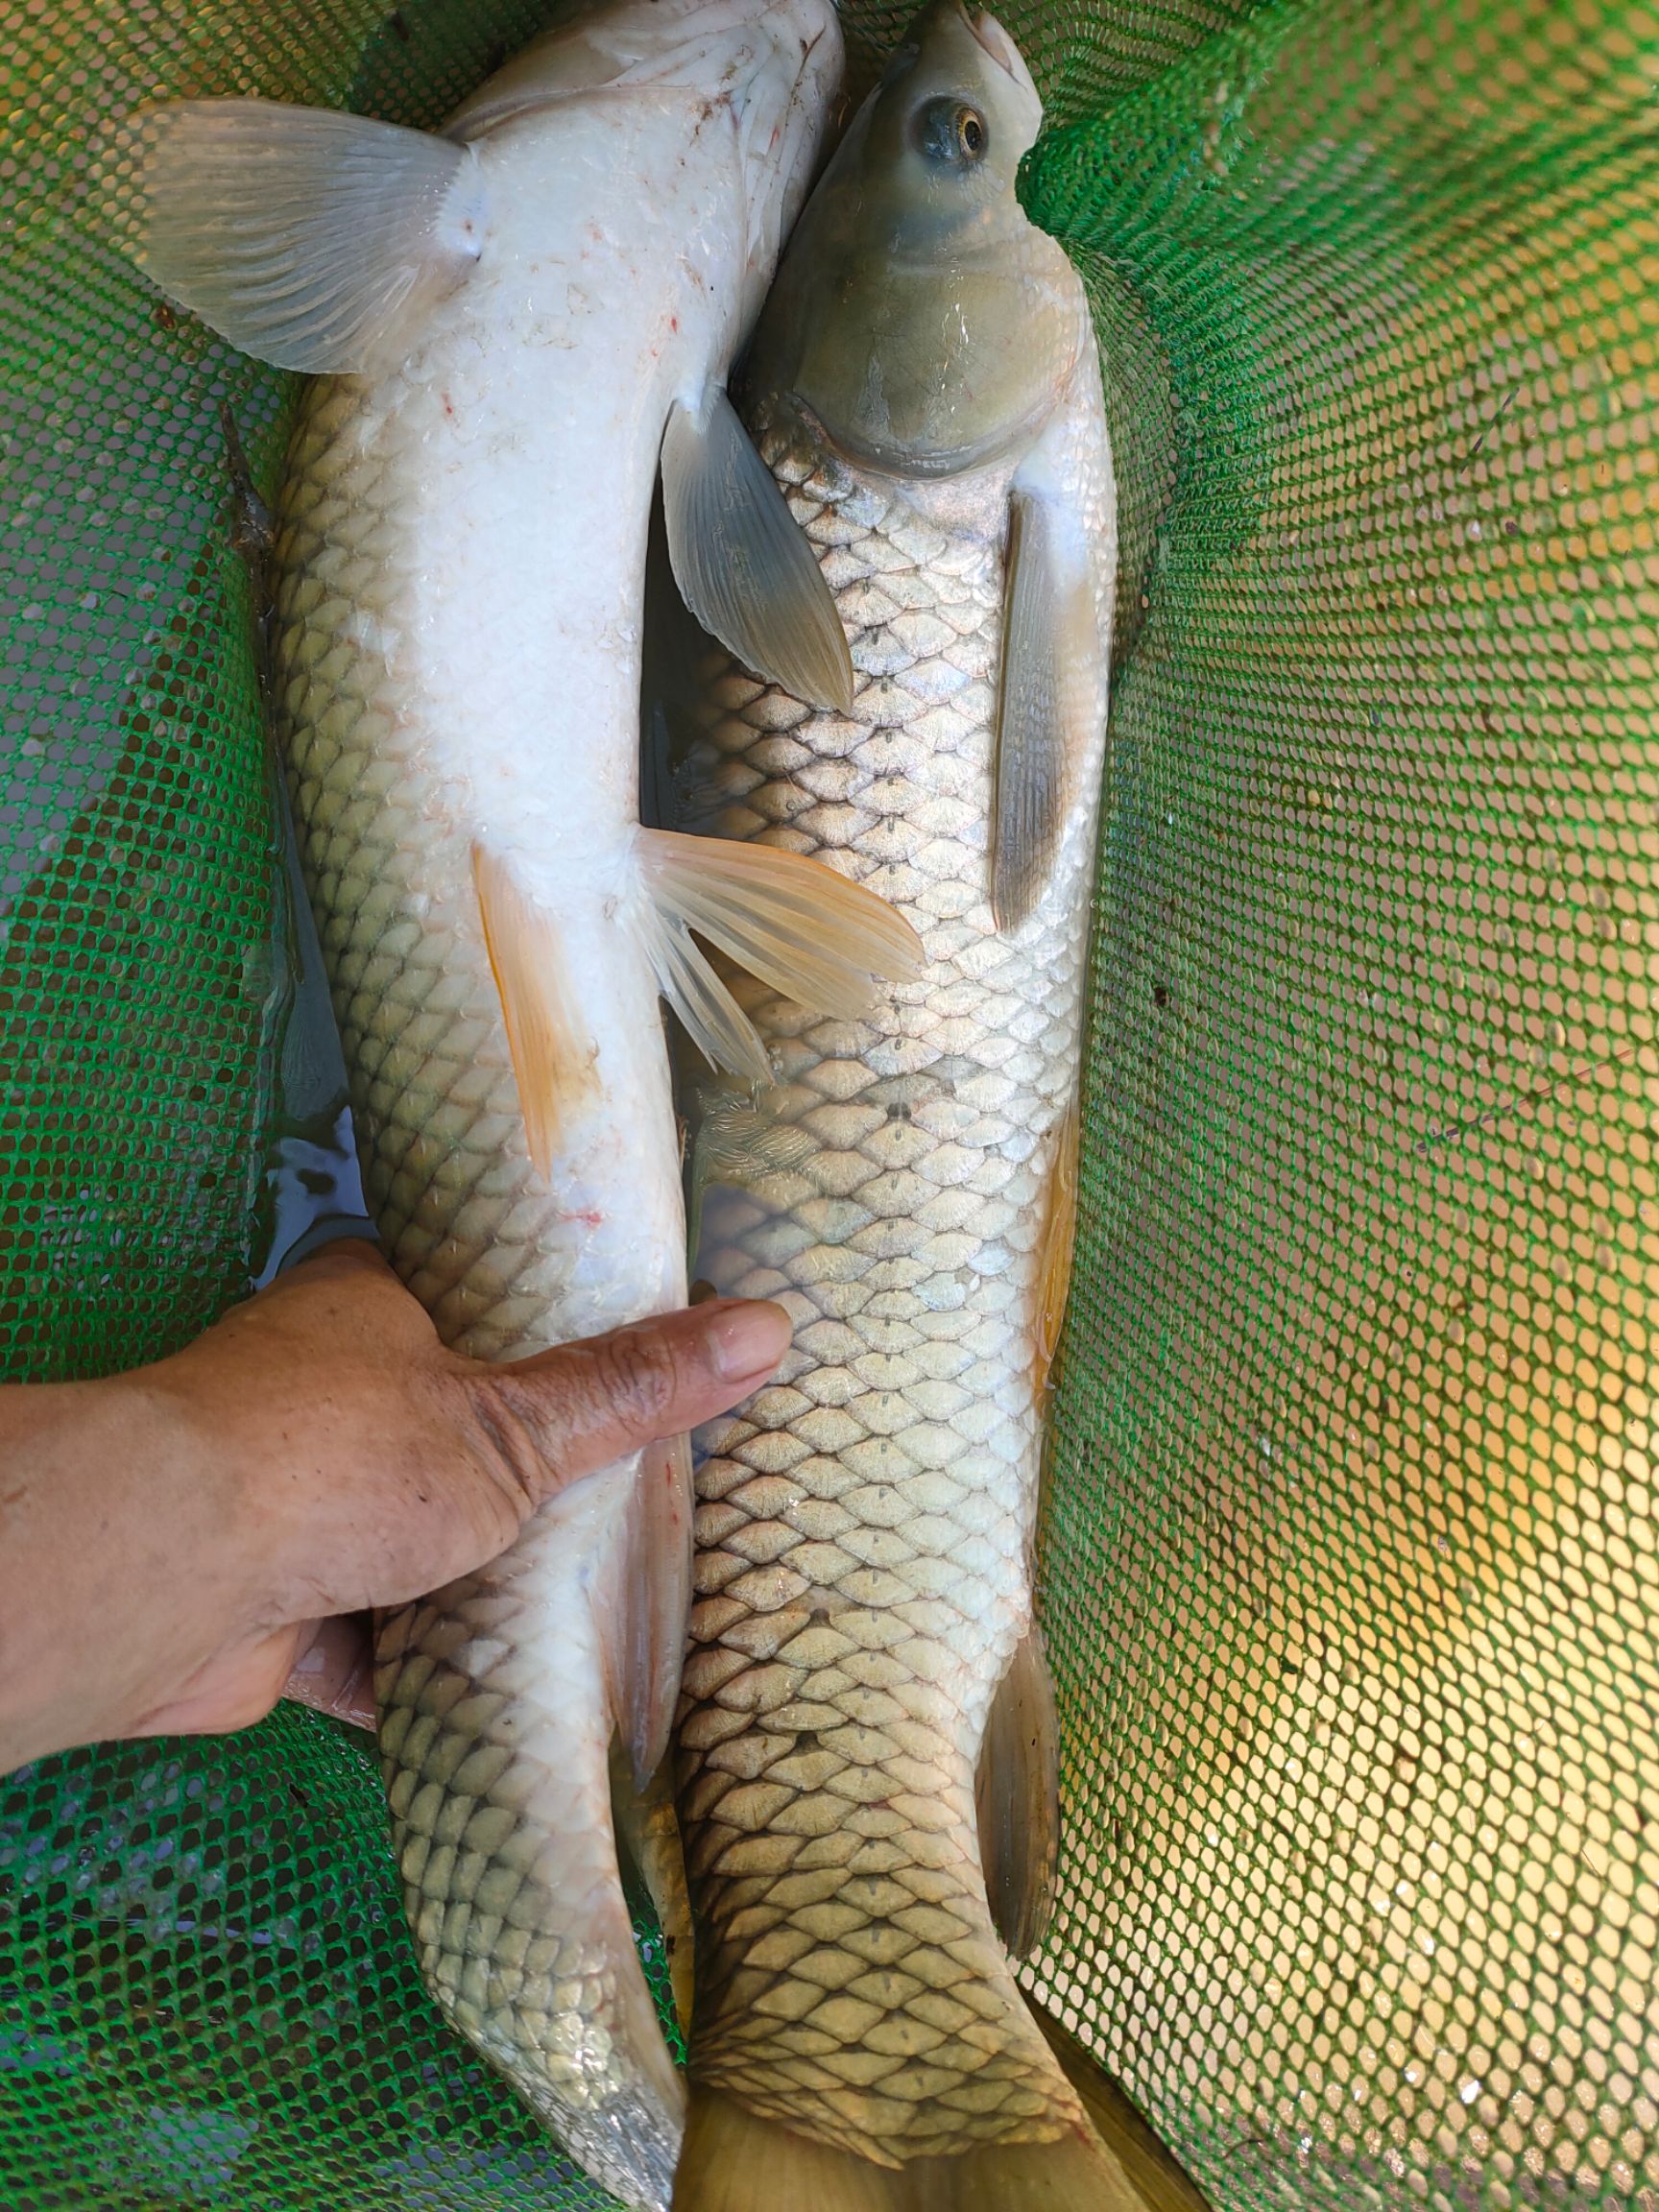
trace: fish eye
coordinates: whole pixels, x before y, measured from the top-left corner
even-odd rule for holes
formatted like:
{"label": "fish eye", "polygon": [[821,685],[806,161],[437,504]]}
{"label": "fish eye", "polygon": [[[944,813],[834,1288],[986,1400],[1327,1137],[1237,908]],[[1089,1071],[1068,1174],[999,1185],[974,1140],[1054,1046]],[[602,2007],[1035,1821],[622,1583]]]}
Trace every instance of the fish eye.
{"label": "fish eye", "polygon": [[957,99],[938,98],[925,103],[918,110],[912,127],[914,142],[920,151],[931,160],[954,166],[972,166],[983,159],[989,145],[989,132],[984,114],[970,105]]}

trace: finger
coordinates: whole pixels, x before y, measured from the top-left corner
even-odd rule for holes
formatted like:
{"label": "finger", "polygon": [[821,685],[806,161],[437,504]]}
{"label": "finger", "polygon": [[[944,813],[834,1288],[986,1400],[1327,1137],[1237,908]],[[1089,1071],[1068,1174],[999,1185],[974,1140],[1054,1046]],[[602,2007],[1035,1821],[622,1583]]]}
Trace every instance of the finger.
{"label": "finger", "polygon": [[511,1479],[523,1489],[527,1511],[566,1484],[659,1439],[686,1431],[748,1396],[775,1371],[790,1339],[791,1322],[784,1309],[769,1301],[718,1300],[551,1350],[525,1361],[471,1370],[469,1380],[475,1413],[508,1459]]}
{"label": "finger", "polygon": [[367,1614],[355,1614],[301,1624],[299,1648],[281,1692],[284,1696],[360,1728],[374,1728],[372,1631]]}
{"label": "finger", "polygon": [[530,1514],[563,1487],[657,1440],[685,1431],[752,1393],[773,1372],[787,1343],[791,1323],[782,1309],[767,1302],[721,1301],[550,1350],[528,1360],[493,1365],[454,1356],[431,1374],[431,1416],[419,1424],[420,1452],[396,1465],[391,1495],[373,1479],[324,1489],[303,1487],[304,1518],[292,1526],[276,1553],[277,1571],[303,1599],[288,1617],[400,1604],[477,1569],[506,1551]]}

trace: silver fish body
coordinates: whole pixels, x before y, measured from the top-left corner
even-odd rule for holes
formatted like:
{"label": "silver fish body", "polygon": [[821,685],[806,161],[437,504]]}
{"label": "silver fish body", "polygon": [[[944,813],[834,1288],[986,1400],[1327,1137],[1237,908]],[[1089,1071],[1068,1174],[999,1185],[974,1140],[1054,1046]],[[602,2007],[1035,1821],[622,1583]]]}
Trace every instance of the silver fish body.
{"label": "silver fish body", "polygon": [[[700,127],[685,92],[663,112],[662,93],[500,124],[483,148],[501,202],[527,214],[582,191],[583,220],[519,227],[493,267],[493,309],[475,279],[396,373],[318,384],[297,432],[283,497],[276,638],[282,730],[302,854],[341,1025],[367,1196],[390,1259],[458,1351],[508,1359],[685,1302],[685,1236],[672,1101],[635,866],[638,597],[658,424],[684,374],[674,339],[702,325],[729,352],[739,328],[732,280],[700,243],[733,230],[744,190],[739,133],[727,130],[729,158],[687,164],[680,148]],[[395,1844],[422,1972],[446,2013],[508,2076],[589,2170],[635,2204],[666,2201],[684,2102],[637,1959],[616,1866],[606,1750],[618,1693],[606,1625],[627,1618],[641,1577],[667,1566],[637,1540],[640,1492],[671,1485],[671,1468],[649,1453],[592,1477],[544,1508],[504,1559],[379,1623],[375,1689]],[[480,893],[479,850],[504,862],[538,902],[541,958],[560,996],[551,1161],[538,1161]],[[587,321],[611,325],[597,358]]]}
{"label": "silver fish body", "polygon": [[[679,1804],[697,1941],[691,2114],[677,2207],[1136,2204],[1029,2014],[993,1921],[974,1806],[992,1704],[1030,1643],[1044,1375],[1081,1054],[1084,974],[1105,733],[1117,507],[1098,362],[1081,286],[1052,244],[1006,213],[1008,265],[979,275],[1044,300],[1057,374],[1044,367],[1028,420],[961,411],[907,469],[895,397],[904,369],[926,415],[949,377],[881,351],[884,327],[945,346],[962,293],[948,266],[896,299],[866,361],[825,314],[806,330],[815,280],[826,297],[886,296],[859,253],[903,252],[904,162],[952,129],[958,164],[1003,132],[1005,210],[1020,146],[1034,134],[1035,92],[998,27],[950,7],[925,15],[856,132],[804,218],[756,344],[755,437],[814,544],[851,638],[857,688],[849,712],[820,713],[733,666],[710,686],[696,779],[719,797],[709,828],[814,855],[891,900],[921,934],[926,963],[861,1021],[824,1020],[752,983],[734,985],[772,1056],[768,1119],[795,1139],[786,1172],[706,1191],[697,1268],[719,1291],[781,1299],[796,1319],[794,1346],[775,1383],[702,1437],[692,1638],[677,1728]],[[1044,652],[1074,647],[1072,667],[1020,667],[1022,499],[1051,502],[1023,543],[1082,547],[1078,590],[1037,597],[1052,618]],[[1022,684],[1067,692],[1058,783],[1026,808],[1010,755]],[[1050,812],[1042,834],[1011,832],[1010,908],[998,916],[996,821]],[[886,449],[849,456],[878,417]],[[973,432],[985,458],[939,453]],[[944,187],[920,177],[928,224]]]}
{"label": "silver fish body", "polygon": [[[613,0],[526,52],[432,138],[361,118],[246,102],[187,103],[149,119],[147,266],[168,291],[251,352],[320,374],[302,405],[279,506],[274,685],[303,865],[341,1029],[367,1196],[390,1259],[458,1351],[510,1359],[685,1301],[684,1210],[659,994],[691,991],[713,1026],[728,1019],[685,930],[688,906],[756,936],[760,886],[707,885],[690,844],[643,830],[637,816],[639,632],[648,517],[660,468],[688,577],[719,583],[729,539],[753,527],[824,596],[809,557],[736,429],[722,384],[801,199],[840,66],[829,0]],[[637,2206],[666,2202],[684,2103],[640,1971],[618,1875],[607,1769],[613,1727],[646,1769],[665,1740],[681,1656],[689,1557],[688,1469],[683,1440],[589,1478],[541,1509],[504,1560],[380,1622],[376,1695],[395,1845],[422,1971],[439,2003],[600,2179]],[[832,694],[845,656],[825,598],[817,648]],[[782,898],[785,936],[812,899],[793,878]],[[789,634],[814,649],[811,603]]]}
{"label": "silver fish body", "polygon": [[[796,1318],[795,1343],[775,1384],[703,1437],[692,1640],[678,1732],[688,1862],[703,1938],[719,1967],[699,1970],[698,2076],[799,2127],[798,2080],[811,2080],[821,2128],[845,2144],[952,2152],[1001,2136],[1011,2114],[1040,2132],[1071,2107],[1015,1990],[986,1912],[973,1808],[975,1763],[993,1695],[1030,1623],[1029,1559],[1041,1455],[1040,1314],[1045,1222],[1079,1074],[1082,990],[1105,703],[1046,894],[1019,931],[1000,933],[990,915],[988,829],[1008,467],[943,487],[864,477],[783,421],[760,430],[759,445],[825,555],[861,683],[850,716],[812,715],[735,672],[708,741],[741,796],[715,818],[721,833],[784,839],[881,890],[922,934],[926,968],[861,1022],[827,1021],[746,983],[736,987],[775,1060],[777,1120],[813,1140],[785,1203],[725,1188],[707,1193],[698,1269],[720,1292],[782,1299]],[[1110,546],[1113,487],[1093,363],[1080,366],[1070,444],[1078,495],[1100,541]],[[994,2047],[961,2032],[983,2016],[1009,2030]]]}

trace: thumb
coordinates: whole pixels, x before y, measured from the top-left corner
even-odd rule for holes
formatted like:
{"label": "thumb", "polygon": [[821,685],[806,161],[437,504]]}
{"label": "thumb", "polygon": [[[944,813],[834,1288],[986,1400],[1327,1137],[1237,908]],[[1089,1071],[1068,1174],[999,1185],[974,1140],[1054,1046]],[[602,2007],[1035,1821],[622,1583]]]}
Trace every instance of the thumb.
{"label": "thumb", "polygon": [[490,1363],[444,1354],[431,1410],[418,1419],[415,1448],[381,1460],[378,1480],[306,1486],[302,1520],[284,1566],[277,1618],[288,1621],[406,1602],[500,1556],[537,1507],[566,1486],[656,1440],[686,1431],[753,1393],[773,1372],[790,1338],[788,1313],[770,1302],[721,1301],[654,1318],[514,1362]]}
{"label": "thumb", "polygon": [[689,1430],[745,1398],[774,1372],[790,1339],[791,1322],[782,1307],[768,1301],[717,1300],[573,1342],[518,1362],[470,1366],[466,1378],[475,1418],[503,1436],[515,1430],[540,1464],[524,1472],[528,1507],[565,1485],[653,1441]]}

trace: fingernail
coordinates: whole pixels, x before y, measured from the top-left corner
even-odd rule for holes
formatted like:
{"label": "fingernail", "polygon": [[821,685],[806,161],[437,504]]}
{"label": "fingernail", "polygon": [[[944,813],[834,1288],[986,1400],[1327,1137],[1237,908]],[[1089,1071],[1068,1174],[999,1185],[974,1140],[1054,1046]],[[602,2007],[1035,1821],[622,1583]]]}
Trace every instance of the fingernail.
{"label": "fingernail", "polygon": [[776,1367],[790,1340],[793,1326],[784,1309],[768,1300],[735,1304],[710,1319],[709,1330],[711,1362],[722,1380],[737,1381]]}

